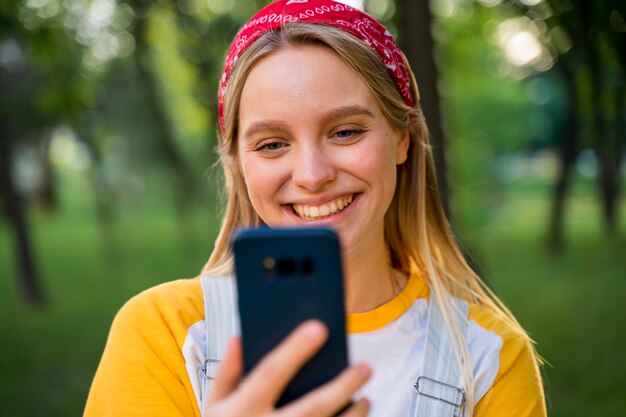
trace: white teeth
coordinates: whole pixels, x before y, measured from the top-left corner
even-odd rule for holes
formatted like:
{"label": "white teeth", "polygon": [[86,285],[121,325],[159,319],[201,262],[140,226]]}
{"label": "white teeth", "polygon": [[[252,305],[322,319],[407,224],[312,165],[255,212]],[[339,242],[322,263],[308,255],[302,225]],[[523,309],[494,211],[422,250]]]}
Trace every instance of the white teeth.
{"label": "white teeth", "polygon": [[309,219],[329,216],[331,214],[339,212],[349,205],[353,200],[353,196],[339,198],[328,203],[318,206],[312,206],[295,204],[291,205],[300,218],[309,218]]}

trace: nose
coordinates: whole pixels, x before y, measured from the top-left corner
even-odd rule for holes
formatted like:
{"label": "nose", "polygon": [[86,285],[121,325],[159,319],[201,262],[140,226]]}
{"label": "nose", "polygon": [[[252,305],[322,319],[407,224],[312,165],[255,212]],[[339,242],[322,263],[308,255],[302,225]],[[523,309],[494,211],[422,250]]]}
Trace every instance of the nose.
{"label": "nose", "polygon": [[323,149],[323,146],[313,145],[305,146],[298,150],[294,163],[292,174],[292,181],[295,185],[308,191],[313,192],[323,189],[325,185],[335,180],[337,172],[331,156],[327,150]]}

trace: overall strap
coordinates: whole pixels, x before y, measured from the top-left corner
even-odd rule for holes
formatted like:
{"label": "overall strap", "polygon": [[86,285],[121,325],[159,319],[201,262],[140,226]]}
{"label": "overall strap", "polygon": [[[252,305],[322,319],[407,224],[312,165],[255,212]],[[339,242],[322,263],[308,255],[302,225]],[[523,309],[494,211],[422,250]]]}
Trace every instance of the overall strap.
{"label": "overall strap", "polygon": [[[457,417],[461,415],[462,407],[465,400],[465,393],[461,387],[460,376],[460,368],[453,349],[452,338],[445,324],[440,305],[431,291],[428,313],[428,323],[422,375],[418,377],[414,385],[415,391],[417,392],[415,417]],[[468,321],[467,317],[469,308],[468,303],[462,300],[450,297],[462,334],[466,337]]]}
{"label": "overall strap", "polygon": [[202,389],[201,394],[201,410],[204,410],[206,398],[211,382],[215,378],[220,361],[224,357],[229,339],[239,332],[239,323],[236,308],[236,293],[234,277],[229,276],[200,277],[204,300],[205,318],[204,317],[205,331],[203,340],[205,360],[199,370]]}

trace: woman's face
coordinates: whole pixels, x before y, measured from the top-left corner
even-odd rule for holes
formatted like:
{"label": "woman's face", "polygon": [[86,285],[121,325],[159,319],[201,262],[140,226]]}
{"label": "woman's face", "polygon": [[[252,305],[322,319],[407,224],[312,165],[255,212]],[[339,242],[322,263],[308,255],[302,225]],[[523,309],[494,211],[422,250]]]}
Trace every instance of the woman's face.
{"label": "woman's face", "polygon": [[384,241],[384,216],[391,202],[396,186],[396,165],[405,162],[408,145],[408,134],[395,131],[384,117],[375,99],[363,81],[330,49],[318,46],[290,46],[265,57],[254,66],[244,85],[239,109],[238,158],[251,203],[263,222],[270,226],[329,226],[338,231],[344,251],[371,247]]}

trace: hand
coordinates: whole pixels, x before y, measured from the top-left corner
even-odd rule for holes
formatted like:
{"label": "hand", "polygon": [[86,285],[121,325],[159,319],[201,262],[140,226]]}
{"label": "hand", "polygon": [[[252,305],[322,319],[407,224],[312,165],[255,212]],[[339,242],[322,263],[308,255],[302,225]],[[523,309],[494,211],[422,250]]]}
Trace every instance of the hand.
{"label": "hand", "polygon": [[[321,348],[328,336],[327,328],[320,321],[308,321],[299,326],[279,345],[267,355],[250,373],[242,383],[242,351],[240,339],[235,338],[230,341],[226,355],[219,369],[203,413],[207,417],[331,417],[343,409],[351,400],[354,394],[371,376],[371,369],[366,365],[356,365],[348,368],[331,381],[279,409],[275,409],[275,404],[289,382],[303,365]],[[342,417],[359,417],[366,416],[369,410],[369,402],[363,398],[354,403],[341,414]]]}

